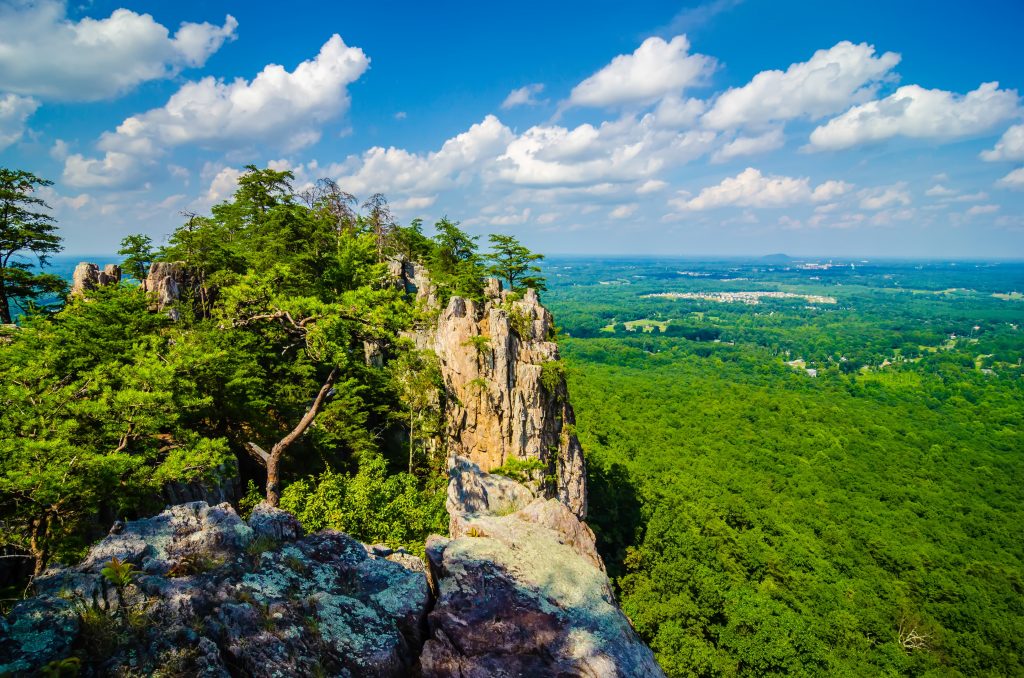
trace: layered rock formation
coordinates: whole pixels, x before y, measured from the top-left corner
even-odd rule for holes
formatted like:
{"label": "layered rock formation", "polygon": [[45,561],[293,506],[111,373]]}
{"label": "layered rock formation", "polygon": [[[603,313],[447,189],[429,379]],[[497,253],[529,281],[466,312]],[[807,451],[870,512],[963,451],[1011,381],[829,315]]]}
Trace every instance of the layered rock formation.
{"label": "layered rock formation", "polygon": [[106,285],[120,282],[122,273],[120,267],[115,264],[107,264],[101,271],[97,264],[86,262],[80,262],[76,267],[73,273],[71,291],[71,295],[83,295],[87,290]]}
{"label": "layered rock formation", "polygon": [[595,545],[593,532],[558,500],[535,497],[527,488],[507,478],[486,474],[466,459],[455,459],[452,466],[447,505],[451,518],[451,538],[432,537],[426,546],[437,600],[429,617],[431,635],[420,658],[424,677],[460,676],[464,678],[543,676],[659,677],[665,675],[618,607]]}
{"label": "layered rock formation", "polygon": [[[79,667],[82,675],[148,675],[160,667],[169,675],[232,676],[354,675],[405,676],[415,668],[431,594],[419,558],[368,548],[343,534],[331,530],[308,536],[288,513],[258,506],[247,525],[227,503],[214,507],[201,502],[172,507],[154,518],[116,525],[108,537],[91,549],[85,561],[73,568],[51,571],[36,581],[37,596],[17,604],[7,621],[0,620],[0,675],[32,675],[48,666],[53,672],[72,653],[87,660]],[[120,583],[100,572],[115,558],[134,567]]]}
{"label": "layered rock formation", "polygon": [[551,313],[541,305],[535,291],[527,290],[521,300],[503,290],[498,280],[490,279],[483,304],[455,296],[440,313],[435,330],[420,338],[420,344],[436,351],[450,399],[446,414],[448,454],[467,458],[489,472],[512,461],[538,461],[540,466],[529,471],[534,485],[545,497],[557,497],[581,519],[586,516],[586,476],[582,450],[575,434],[575,417],[569,401],[556,343],[552,341],[554,328]]}

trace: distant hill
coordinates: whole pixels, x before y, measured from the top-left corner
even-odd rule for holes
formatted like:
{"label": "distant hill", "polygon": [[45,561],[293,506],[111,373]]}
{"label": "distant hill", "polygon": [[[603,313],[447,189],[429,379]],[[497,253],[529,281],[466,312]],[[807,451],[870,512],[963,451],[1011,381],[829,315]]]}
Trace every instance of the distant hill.
{"label": "distant hill", "polygon": [[775,253],[760,257],[760,261],[768,263],[785,263],[793,261],[793,258],[783,253]]}

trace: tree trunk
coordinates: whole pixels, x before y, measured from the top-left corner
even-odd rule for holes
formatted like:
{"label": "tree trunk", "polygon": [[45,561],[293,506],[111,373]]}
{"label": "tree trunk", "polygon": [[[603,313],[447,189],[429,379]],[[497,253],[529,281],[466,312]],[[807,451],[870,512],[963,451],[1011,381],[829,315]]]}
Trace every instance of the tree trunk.
{"label": "tree trunk", "polygon": [[34,561],[33,578],[40,576],[44,571],[48,555],[45,545],[45,536],[48,522],[46,516],[33,520],[33,524],[29,548]]}
{"label": "tree trunk", "polygon": [[293,430],[281,440],[273,446],[269,454],[263,453],[257,445],[250,443],[248,448],[265,463],[267,471],[266,499],[268,504],[273,507],[278,507],[280,499],[280,486],[279,469],[281,458],[288,447],[304,433],[313,422],[322,407],[333,384],[338,375],[338,368],[334,367],[308,410]]}
{"label": "tree trunk", "polygon": [[280,489],[279,470],[281,454],[276,454],[272,452],[267,461],[266,472],[267,470],[266,499],[269,504],[274,507],[279,506],[280,496]]}
{"label": "tree trunk", "polygon": [[6,290],[4,275],[2,271],[0,271],[0,323],[7,324],[12,323],[12,318],[10,310],[10,305]]}
{"label": "tree trunk", "polygon": [[410,439],[409,446],[409,473],[413,474],[414,443],[414,421],[415,411],[410,407],[410,430],[409,435]]}

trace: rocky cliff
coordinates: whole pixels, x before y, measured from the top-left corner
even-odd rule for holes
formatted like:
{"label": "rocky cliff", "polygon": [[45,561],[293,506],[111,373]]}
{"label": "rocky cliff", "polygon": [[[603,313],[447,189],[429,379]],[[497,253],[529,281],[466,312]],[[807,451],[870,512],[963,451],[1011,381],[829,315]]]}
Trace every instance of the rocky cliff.
{"label": "rocky cliff", "polygon": [[535,291],[527,290],[521,298],[503,290],[499,280],[489,279],[482,304],[456,296],[439,313],[436,327],[418,337],[421,345],[436,351],[450,400],[446,415],[446,435],[449,454],[469,459],[487,471],[507,465],[510,461],[527,462],[524,471],[542,496],[560,499],[579,519],[586,516],[586,475],[582,450],[575,433],[575,417],[568,397],[563,368],[559,359],[552,316],[540,302]]}

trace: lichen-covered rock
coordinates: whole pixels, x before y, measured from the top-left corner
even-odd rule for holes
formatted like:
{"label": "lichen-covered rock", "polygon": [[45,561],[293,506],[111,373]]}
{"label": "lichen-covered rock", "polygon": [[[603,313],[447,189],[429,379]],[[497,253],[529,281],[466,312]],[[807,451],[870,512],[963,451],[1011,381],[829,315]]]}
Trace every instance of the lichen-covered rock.
{"label": "lichen-covered rock", "polygon": [[527,470],[536,491],[543,496],[558,498],[581,519],[586,515],[586,475],[582,451],[574,430],[575,420],[559,361],[557,344],[552,339],[554,327],[552,317],[533,290],[527,290],[520,300],[503,290],[499,281],[491,278],[486,285],[486,299],[482,304],[456,296],[441,310],[435,328],[418,336],[419,344],[436,352],[446,387],[452,396],[445,415],[450,454],[467,458],[487,471],[503,466],[510,460],[539,460],[539,467]]}
{"label": "lichen-covered rock", "polygon": [[[80,675],[147,674],[159,667],[175,666],[178,675],[271,677],[301,675],[368,676],[403,676],[414,670],[423,639],[430,594],[422,562],[398,552],[379,556],[348,536],[331,530],[304,537],[296,520],[277,508],[258,507],[248,525],[227,504],[212,506],[199,502],[169,508],[155,517],[119,525],[76,567],[50,571],[37,581],[38,596],[20,603],[0,626],[0,672],[31,673],[50,662],[76,655],[82,660]],[[134,566],[129,584],[119,587],[100,572],[114,558]]]}
{"label": "lichen-covered rock", "polygon": [[[438,592],[437,602],[429,617],[431,635],[421,655],[421,669],[425,677],[546,676],[659,677],[664,675],[617,605],[589,528],[557,500],[539,498],[510,513],[502,504],[478,500],[478,493],[450,492],[449,497],[453,539],[431,538],[427,544],[427,555]],[[503,488],[502,496],[514,492],[506,487],[509,479],[495,479],[464,460],[453,463],[451,484],[458,487]]]}

